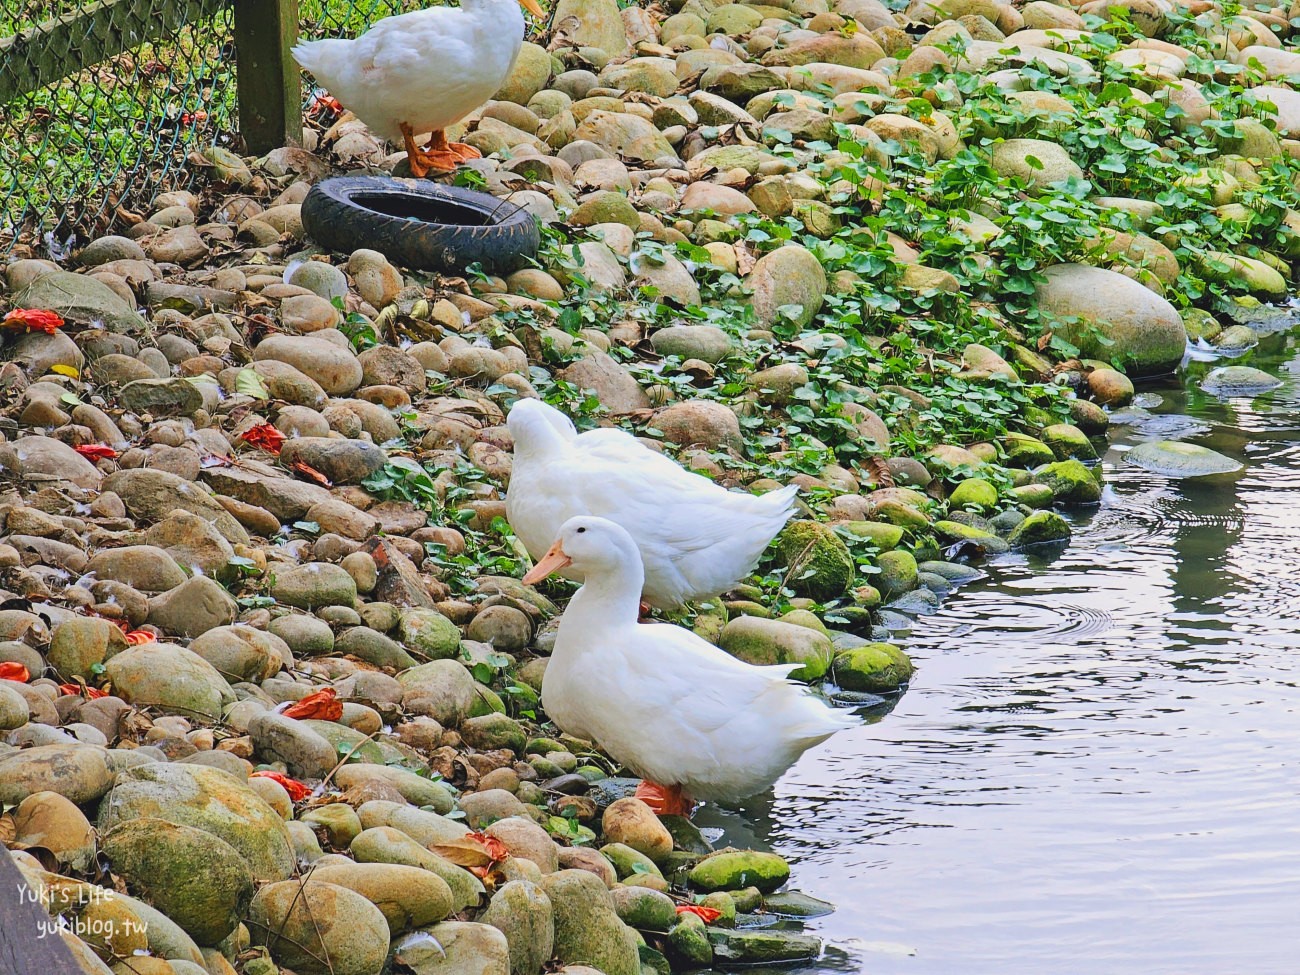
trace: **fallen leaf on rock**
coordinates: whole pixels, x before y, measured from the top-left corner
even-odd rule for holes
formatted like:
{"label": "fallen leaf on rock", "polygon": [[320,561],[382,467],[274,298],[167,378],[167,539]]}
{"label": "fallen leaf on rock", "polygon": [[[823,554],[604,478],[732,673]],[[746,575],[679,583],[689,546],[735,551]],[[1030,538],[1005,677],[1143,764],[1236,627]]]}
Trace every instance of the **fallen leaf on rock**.
{"label": "fallen leaf on rock", "polygon": [[495,864],[509,857],[509,848],[500,840],[487,834],[471,832],[456,840],[436,845],[430,848],[433,852],[455,864],[469,869],[477,874],[480,869],[486,873]]}
{"label": "fallen leaf on rock", "polygon": [[332,487],[332,482],[323,474],[306,463],[300,461],[296,461],[291,464],[291,469],[308,479],[324,487]]}
{"label": "fallen leaf on rock", "polygon": [[104,444],[88,444],[84,445],[75,446],[74,450],[83,457],[93,462],[102,459],[114,459],[119,456],[118,451]]}

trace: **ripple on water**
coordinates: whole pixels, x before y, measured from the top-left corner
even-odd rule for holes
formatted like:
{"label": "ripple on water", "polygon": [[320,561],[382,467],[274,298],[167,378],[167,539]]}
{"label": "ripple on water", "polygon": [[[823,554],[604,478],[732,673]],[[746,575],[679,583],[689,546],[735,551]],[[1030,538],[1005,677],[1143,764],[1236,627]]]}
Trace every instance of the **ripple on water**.
{"label": "ripple on water", "polygon": [[1126,428],[1124,440],[1135,442],[1158,440],[1188,440],[1209,433],[1213,426],[1205,421],[1179,414],[1158,414],[1134,408],[1112,414],[1112,423]]}

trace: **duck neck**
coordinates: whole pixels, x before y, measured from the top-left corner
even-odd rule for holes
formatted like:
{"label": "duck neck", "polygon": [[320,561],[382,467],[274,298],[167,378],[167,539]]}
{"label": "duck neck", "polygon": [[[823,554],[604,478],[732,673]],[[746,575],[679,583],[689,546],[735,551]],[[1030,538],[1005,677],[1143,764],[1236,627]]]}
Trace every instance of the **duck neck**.
{"label": "duck neck", "polygon": [[564,617],[564,623],[576,622],[583,628],[596,624],[636,624],[640,616],[640,602],[644,581],[644,574],[638,554],[635,561],[620,564],[587,573],[584,583],[567,607]]}
{"label": "duck neck", "polygon": [[515,438],[514,449],[516,456],[526,460],[542,457],[553,457],[565,450],[568,444],[558,431],[543,422],[529,428],[526,435]]}

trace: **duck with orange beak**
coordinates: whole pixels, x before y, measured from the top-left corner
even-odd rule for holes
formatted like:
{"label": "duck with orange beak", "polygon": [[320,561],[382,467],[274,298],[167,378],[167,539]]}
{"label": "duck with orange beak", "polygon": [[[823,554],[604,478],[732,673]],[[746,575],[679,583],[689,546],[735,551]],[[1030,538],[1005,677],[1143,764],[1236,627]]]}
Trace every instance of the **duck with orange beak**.
{"label": "duck with orange beak", "polygon": [[662,815],[689,815],[697,801],[732,803],[766,790],[806,751],[838,732],[859,725],[857,718],[829,707],[788,676],[799,664],[755,666],[736,659],[686,629],[667,624],[637,622],[644,573],[638,547],[626,530],[603,517],[581,516],[565,521],[554,543],[523,581],[529,586],[570,567],[586,581],[566,606],[543,682],[542,704],[548,716],[567,733],[593,742],[643,780],[636,795]]}
{"label": "duck with orange beak", "polygon": [[[541,20],[546,15],[535,0],[464,0],[459,8],[439,6],[382,19],[357,39],[328,39],[302,43],[293,49],[294,58],[347,109],[380,136],[405,145],[412,174],[420,179],[432,172],[450,172],[481,153],[467,144],[448,142],[444,131],[492,98],[509,77],[521,48],[526,25],[520,7]],[[419,146],[416,135],[431,132],[427,145]]]}

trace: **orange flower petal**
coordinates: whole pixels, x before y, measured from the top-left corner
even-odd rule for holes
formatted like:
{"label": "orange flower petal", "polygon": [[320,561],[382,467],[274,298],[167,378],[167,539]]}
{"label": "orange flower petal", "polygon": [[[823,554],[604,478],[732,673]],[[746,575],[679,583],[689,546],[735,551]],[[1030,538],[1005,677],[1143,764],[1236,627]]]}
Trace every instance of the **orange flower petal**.
{"label": "orange flower petal", "polygon": [[128,645],[137,646],[152,642],[156,642],[156,637],[152,632],[141,630],[127,630],[124,635]]}
{"label": "orange flower petal", "polygon": [[30,679],[30,674],[28,670],[24,665],[14,662],[0,662],[0,679],[8,680],[23,683],[27,683]]}
{"label": "orange flower petal", "polygon": [[62,327],[65,323],[61,316],[52,311],[33,309],[15,309],[4,316],[3,323],[9,327],[23,327],[33,331],[41,331],[52,334]]}
{"label": "orange flower petal", "polygon": [[104,444],[89,444],[74,447],[74,450],[82,456],[93,462],[102,459],[114,459],[119,456],[118,451]]}
{"label": "orange flower petal", "polygon": [[286,438],[279,430],[269,423],[264,423],[252,427],[240,435],[239,439],[261,449],[278,455]]}
{"label": "orange flower petal", "polygon": [[106,691],[84,685],[75,683],[67,683],[59,685],[60,692],[65,696],[83,695],[89,699],[95,699],[107,697]]}
{"label": "orange flower petal", "polygon": [[720,910],[699,905],[676,905],[676,911],[677,915],[692,914],[699,917],[707,924],[715,921],[723,915]]}
{"label": "orange flower petal", "polygon": [[330,721],[337,721],[342,717],[343,705],[337,698],[334,688],[326,688],[301,699],[282,712],[285,716],[298,719],[316,719]]}
{"label": "orange flower petal", "polygon": [[265,770],[252,773],[251,777],[267,778],[280,784],[288,793],[292,801],[297,802],[312,794],[312,789],[305,784],[276,771]]}

